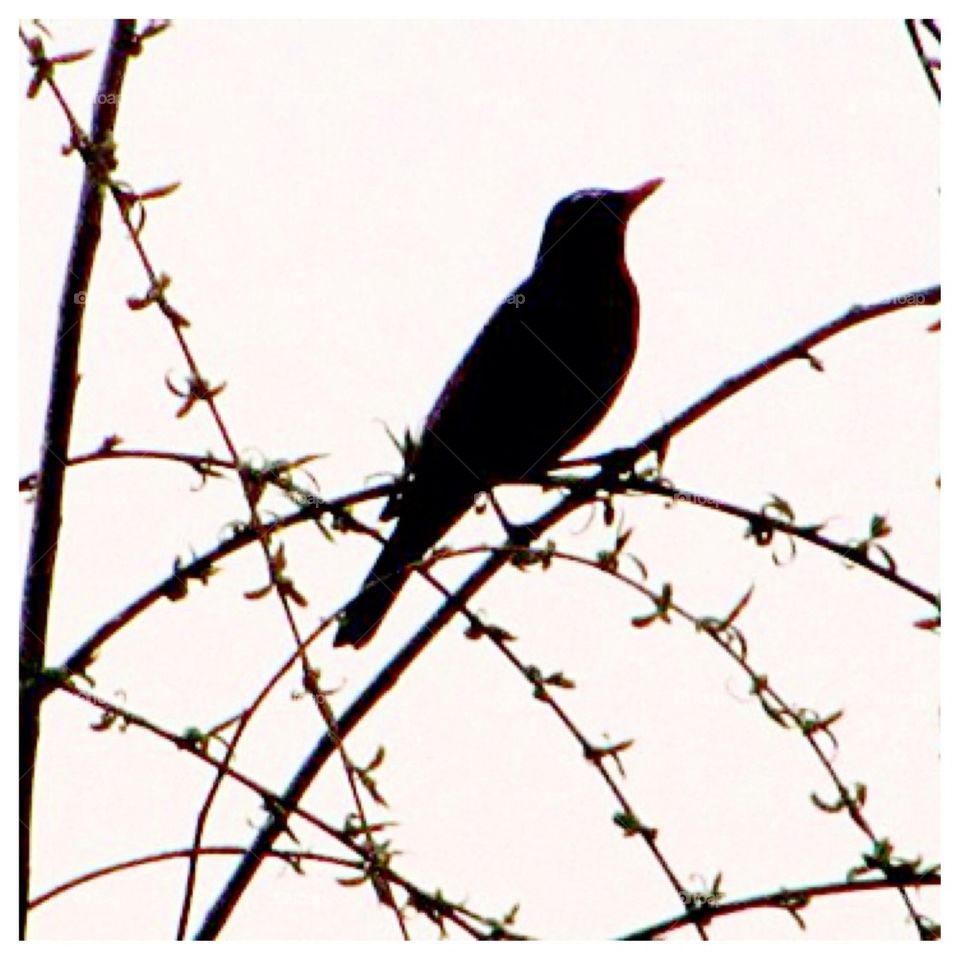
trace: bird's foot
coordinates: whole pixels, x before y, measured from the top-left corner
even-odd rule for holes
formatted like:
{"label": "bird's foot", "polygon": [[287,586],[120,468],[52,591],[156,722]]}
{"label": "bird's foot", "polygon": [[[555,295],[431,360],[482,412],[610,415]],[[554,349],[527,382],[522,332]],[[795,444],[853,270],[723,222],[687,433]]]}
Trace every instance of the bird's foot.
{"label": "bird's foot", "polygon": [[610,489],[609,484],[613,484],[625,476],[634,476],[636,469],[636,464],[640,456],[635,448],[631,447],[613,449],[603,457],[599,478],[601,488]]}
{"label": "bird's foot", "polygon": [[511,546],[528,547],[534,539],[534,533],[528,525],[522,524],[515,524],[508,519],[492,491],[488,491],[488,498],[502,526]]}
{"label": "bird's foot", "polygon": [[505,533],[509,540],[512,546],[529,547],[534,539],[534,534],[532,530],[528,525],[522,524],[514,524],[501,517],[501,522],[504,528]]}

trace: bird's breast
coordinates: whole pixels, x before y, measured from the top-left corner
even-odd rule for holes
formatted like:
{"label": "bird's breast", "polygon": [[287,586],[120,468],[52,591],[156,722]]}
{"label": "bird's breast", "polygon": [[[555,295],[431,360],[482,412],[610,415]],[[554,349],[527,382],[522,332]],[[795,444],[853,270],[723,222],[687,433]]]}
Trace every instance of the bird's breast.
{"label": "bird's breast", "polygon": [[[544,298],[542,307],[534,306],[530,312],[529,321],[533,332],[542,339],[549,352],[542,359],[546,366],[550,366],[549,351],[553,351],[558,359],[597,396],[603,397],[616,390],[631,366],[637,347],[639,324],[639,303],[635,288],[629,277],[618,275],[594,281],[554,285]],[[558,377],[558,384],[564,381]]]}
{"label": "bird's breast", "polygon": [[639,308],[635,287],[624,270],[600,277],[536,273],[497,309],[449,380],[426,422],[415,470],[419,475],[418,486],[424,496],[435,497],[434,487],[480,490],[492,483],[521,480],[543,472],[588,435],[603,418],[619,392],[633,362],[637,344]]}

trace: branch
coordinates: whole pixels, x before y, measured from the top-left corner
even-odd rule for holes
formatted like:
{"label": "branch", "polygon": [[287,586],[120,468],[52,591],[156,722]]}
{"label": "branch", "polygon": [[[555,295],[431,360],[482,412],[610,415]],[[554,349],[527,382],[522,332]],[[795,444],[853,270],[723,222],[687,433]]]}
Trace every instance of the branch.
{"label": "branch", "polygon": [[[916,21],[907,18],[904,22],[917,57],[921,64],[928,81],[939,104],[941,98],[941,94],[939,82],[934,72],[932,63],[927,56],[917,28]],[[924,19],[923,23],[939,42],[939,28],[934,21]]]}
{"label": "branch", "polygon": [[[820,344],[860,324],[889,314],[916,306],[933,306],[940,303],[941,293],[940,286],[936,285],[890,298],[871,305],[852,307],[843,315],[827,323],[740,373],[724,381],[716,388],[630,449],[638,457],[651,452],[662,453],[674,436],[700,419],[724,402],[788,363],[799,359],[817,365],[810,352]],[[592,461],[570,461],[575,464]],[[600,457],[591,462],[600,463]],[[612,462],[613,457],[603,458]]]}
{"label": "branch", "polygon": [[[20,938],[25,938],[30,876],[32,809],[34,774],[40,731],[40,698],[34,682],[45,663],[47,626],[62,515],[64,484],[78,380],[78,364],[86,296],[100,239],[104,189],[100,168],[85,167],[72,245],[61,297],[32,530],[21,607],[20,664],[21,674],[20,721]],[[112,141],[126,65],[133,50],[136,20],[116,20],[94,108],[91,132],[92,144],[106,153]],[[38,75],[53,70],[53,62],[47,59],[39,41],[28,43]]]}
{"label": "branch", "polygon": [[[355,828],[338,828],[302,807],[284,808],[282,799],[273,791],[228,763],[213,756],[202,739],[187,734],[176,734],[143,716],[94,694],[82,690],[68,680],[62,679],[57,684],[64,692],[103,712],[98,729],[105,729],[116,721],[146,731],[196,759],[222,772],[224,776],[256,794],[272,817],[280,816],[288,833],[286,822],[291,816],[298,816],[328,837],[340,843],[358,857],[358,865],[364,868],[365,880],[373,882],[380,876],[403,889],[409,895],[409,904],[442,928],[442,920],[449,920],[476,939],[528,939],[522,935],[507,929],[507,922],[483,916],[462,905],[448,901],[439,893],[431,894],[396,872],[388,862],[376,862],[377,852],[369,849]],[[487,931],[476,929],[471,920],[488,927]]]}
{"label": "branch", "polygon": [[[670,932],[681,928],[699,919],[706,922],[716,917],[763,908],[772,908],[786,910],[803,926],[799,913],[812,899],[834,895],[898,888],[898,883],[886,877],[868,880],[846,881],[786,889],[773,893],[717,904],[708,903],[701,907],[667,921],[635,931],[618,939],[628,941],[657,939]],[[909,881],[909,886],[939,886],[942,880],[938,874],[918,875]]]}
{"label": "branch", "polygon": [[[179,859],[192,859],[198,856],[240,856],[246,851],[243,846],[210,846],[199,848],[194,846],[185,849],[165,851],[116,862],[84,873],[61,883],[34,898],[29,904],[31,911],[59,896],[88,883],[117,873],[147,865],[167,862]],[[299,868],[300,862],[315,861],[355,871],[363,862],[293,848],[288,850],[279,849],[270,851],[271,858],[282,860]]]}
{"label": "branch", "polygon": [[[235,470],[235,464],[231,461],[208,454],[203,455],[144,449],[118,449],[107,446],[102,447],[87,454],[70,457],[66,460],[66,467],[112,460],[126,459],[143,460],[159,460],[184,464],[203,478],[220,476],[217,470],[230,471]],[[29,493],[37,488],[38,473],[33,472],[20,477],[17,490],[22,493]]]}
{"label": "branch", "polygon": [[[345,739],[375,705],[397,682],[432,639],[479,590],[508,562],[510,554],[505,552],[492,556],[451,596],[377,675],[337,721],[336,726],[341,738]],[[208,914],[196,936],[200,940],[215,939],[262,863],[263,853],[271,848],[283,831],[283,818],[274,815],[265,823]],[[327,733],[319,741],[300,767],[281,797],[281,807],[298,805],[320,770],[335,750],[335,744]],[[580,505],[579,495],[572,494],[530,526],[537,537]]]}
{"label": "branch", "polygon": [[[940,302],[940,287],[935,286],[865,307],[855,307],[842,316],[818,328],[793,344],[726,381],[628,451],[634,461],[646,452],[663,450],[671,438],[704,416],[723,402],[791,360],[810,359],[810,350],[815,346],[861,323],[919,304],[934,304]],[[374,706],[398,681],[431,640],[508,561],[510,553],[506,550],[490,557],[431,617],[370,683],[337,721],[336,728],[344,740]],[[273,815],[261,829],[205,919],[196,937],[203,940],[216,938],[263,861],[263,857],[283,831],[283,819]],[[591,500],[596,491],[604,488],[606,471],[602,469],[553,508],[525,527],[531,543],[575,510]],[[329,735],[324,735],[292,779],[281,798],[284,806],[296,806],[335,749]],[[624,450],[603,457],[584,461],[568,461],[563,465],[599,464],[603,467],[623,462]]]}
{"label": "branch", "polygon": [[[850,564],[858,565],[883,578],[934,606],[938,605],[938,598],[932,591],[903,577],[888,565],[883,565],[870,558],[865,550],[858,550],[848,544],[832,540],[819,533],[820,525],[805,526],[785,521],[769,514],[749,509],[708,496],[670,486],[661,480],[651,480],[640,477],[629,477],[611,484],[611,493],[632,490],[662,497],[740,518],[748,522],[752,531],[778,531],[790,537],[795,537],[837,555]],[[571,482],[567,481],[561,484],[568,489]]]}

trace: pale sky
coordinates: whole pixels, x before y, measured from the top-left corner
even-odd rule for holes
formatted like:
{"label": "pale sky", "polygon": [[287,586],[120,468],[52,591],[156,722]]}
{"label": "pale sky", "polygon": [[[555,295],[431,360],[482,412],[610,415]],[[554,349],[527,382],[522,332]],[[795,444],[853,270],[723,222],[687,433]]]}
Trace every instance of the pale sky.
{"label": "pale sky", "polygon": [[[181,180],[179,192],[150,206],[144,241],[157,266],[172,276],[171,302],[190,318],[189,341],[210,380],[229,382],[220,406],[240,450],[275,458],[325,453],[311,468],[326,496],[340,495],[399,465],[382,423],[397,433],[419,425],[457,359],[501,299],[530,272],[548,209],[563,195],[586,186],[627,187],[658,175],[667,182],[631,221],[627,257],[643,301],[639,358],[613,411],[581,450],[589,454],[634,442],[726,378],[850,308],[938,283],[939,114],[901,22],[617,21],[178,22],[131,63],[119,115],[119,176],[141,189]],[[518,636],[516,655],[577,682],[560,700],[591,741],[634,739],[622,786],[684,884],[721,873],[728,899],[842,879],[869,844],[848,818],[815,810],[810,793],[833,800],[830,783],[803,738],[768,721],[733,662],[683,622],[631,629],[650,602],[592,571],[558,564],[549,573],[504,571],[473,606]],[[614,801],[561,726],[491,646],[465,641],[455,620],[348,741],[358,762],[387,746],[379,777],[401,873],[491,916],[521,904],[516,928],[544,939],[606,939],[678,914],[681,905],[644,845],[613,827]],[[750,641],[750,662],[790,704],[843,714],[834,759],[844,782],[868,784],[867,819],[904,856],[938,862],[939,639],[912,626],[929,608],[892,585],[804,543],[786,567],[743,538],[743,523],[709,511],[638,498],[618,501],[654,587],[671,582],[677,602],[701,616],[724,616],[752,584],[755,595],[738,622]],[[939,591],[938,337],[925,331],[938,312],[914,309],[868,323],[817,350],[824,374],[798,363],[769,377],[676,439],[664,471],[678,486],[757,509],[775,492],[840,542],[865,535],[872,513],[887,514],[894,533],[884,542],[906,577]],[[46,704],[35,810],[35,892],[112,861],[187,845],[212,770],[140,731],[92,733],[96,711],[56,696]],[[140,461],[78,467],[69,474],[48,654],[53,664],[171,569],[174,559],[210,549],[246,511],[236,484],[220,480],[201,490],[184,467]],[[292,648],[277,601],[242,598],[266,580],[259,551],[245,550],[184,603],[157,605],[111,642],[92,671],[99,692],[175,731],[215,725],[245,705]],[[86,453],[114,433],[132,448],[223,452],[205,409],[179,420],[163,377],[181,384],[185,365],[161,314],[126,310],[147,284],[113,209],[108,209],[87,312],[72,450]],[[47,90],[20,110],[20,471],[33,469],[40,438],[59,294],[82,170],[78,158],[60,156],[67,125]],[[337,886],[332,868],[311,865],[305,878],[269,862],[226,928],[225,938],[397,939],[396,922],[368,890]],[[33,938],[171,938],[185,871],[180,863],[139,869],[87,885],[32,914]],[[352,595],[377,552],[373,542],[352,536],[329,543],[305,524],[285,538],[290,572],[311,606],[297,613],[305,633]],[[289,677],[243,743],[237,767],[280,791],[318,735],[318,717]],[[437,605],[437,593],[412,581],[371,646],[332,653],[326,636],[312,651],[340,710]],[[911,939],[897,893],[825,899],[805,912],[809,938]],[[96,46],[97,56],[57,73],[66,97],[86,124],[109,33],[104,22],[50,22],[53,52]],[[233,786],[223,792],[207,842],[247,844],[262,816],[255,797]],[[718,940],[803,937],[790,916],[768,910],[715,921],[709,933]],[[305,805],[338,824],[350,810],[339,765],[329,764]],[[580,512],[550,534],[563,549],[591,557],[611,534]],[[194,927],[233,866],[224,859],[202,865]],[[466,518],[447,543],[500,542],[495,517]],[[549,499],[536,491],[506,491],[502,501],[518,519],[539,515]],[[474,557],[446,562],[433,571],[453,587],[478,563]],[[301,823],[294,828],[307,849],[344,853]],[[939,898],[931,889],[913,895],[919,910],[939,919]],[[412,921],[416,937],[433,938],[429,924]],[[22,507],[23,554],[31,511]]]}

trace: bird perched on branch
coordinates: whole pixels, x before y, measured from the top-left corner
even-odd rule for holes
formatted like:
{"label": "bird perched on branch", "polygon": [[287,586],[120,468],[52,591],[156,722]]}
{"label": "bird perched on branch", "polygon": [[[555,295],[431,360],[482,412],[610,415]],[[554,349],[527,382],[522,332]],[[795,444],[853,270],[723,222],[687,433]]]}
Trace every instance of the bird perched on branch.
{"label": "bird perched on branch", "polygon": [[421,439],[410,454],[404,475],[380,517],[398,521],[359,592],[344,610],[334,644],[359,647],[369,642],[417,562],[473,504],[477,495],[497,485],[540,475],[596,428],[619,392],[634,360],[638,336],[639,300],[624,260],[625,227],[632,212],[663,183],[657,178],[630,190],[583,190],[558,201],[548,217],[533,272],[496,310],[450,377],[427,418]]}

